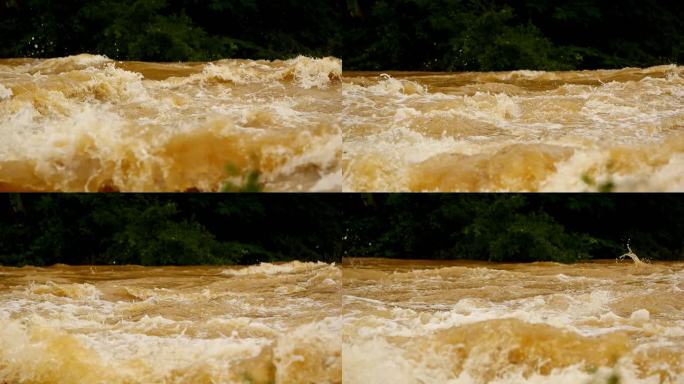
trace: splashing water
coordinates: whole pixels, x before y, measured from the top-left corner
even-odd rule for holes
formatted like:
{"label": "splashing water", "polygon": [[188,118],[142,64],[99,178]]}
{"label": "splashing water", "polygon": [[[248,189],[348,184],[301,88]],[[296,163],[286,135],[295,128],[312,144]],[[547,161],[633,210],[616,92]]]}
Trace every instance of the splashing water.
{"label": "splashing water", "polygon": [[346,73],[343,80],[340,59],[299,57],[283,61],[223,60],[211,63],[160,63],[116,62],[102,56],[82,55],[53,59],[0,59],[0,190],[96,191],[101,190],[142,191],[218,190],[226,177],[225,166],[259,170],[267,191],[585,191],[608,185],[616,191],[684,191],[684,77],[679,66],[572,72],[517,71],[493,73]]}
{"label": "splashing water", "polygon": [[643,262],[631,249],[629,243],[630,240],[628,239],[626,246],[628,250],[628,252],[618,257],[617,260],[623,260],[627,257],[631,258],[634,261],[635,265],[639,265],[643,264]]}
{"label": "splashing water", "polygon": [[343,261],[342,267],[323,263],[267,263],[246,267],[100,267],[0,268],[0,383],[64,383],[87,382],[135,383],[408,383],[623,383],[680,383],[684,375],[684,263],[645,263],[641,269],[605,261],[567,265],[552,263],[508,264],[460,261],[427,261],[354,258]]}
{"label": "splashing water", "polygon": [[182,191],[189,190],[218,191],[226,177],[225,166],[230,165],[242,170],[256,166],[267,191],[325,191],[341,189],[341,170],[340,93],[341,61],[334,58],[315,59],[303,57],[282,61],[223,60],[211,63],[179,63],[167,64],[114,61],[102,56],[80,55],[54,59],[0,59],[0,190],[45,191]]}
{"label": "splashing water", "polygon": [[345,72],[342,89],[344,104],[343,136],[344,144],[343,165],[344,189],[350,191],[589,191],[597,188],[585,180],[593,180],[596,185],[611,185],[617,191],[684,191],[684,67],[671,65],[640,69],[557,72],[522,71],[487,73],[383,73]]}
{"label": "splashing water", "polygon": [[341,270],[333,265],[321,263],[286,263],[262,267],[263,274],[254,268],[164,267],[84,267],[16,268],[0,267],[0,383],[262,383],[341,383],[341,302],[339,289]]}
{"label": "splashing water", "polygon": [[371,259],[355,258],[353,263],[343,260],[343,381],[350,384],[399,383],[403,384],[436,383],[458,384],[513,383],[603,384],[680,383],[684,380],[684,263],[655,263],[636,268],[609,260],[568,265],[554,263],[504,264],[480,262]]}

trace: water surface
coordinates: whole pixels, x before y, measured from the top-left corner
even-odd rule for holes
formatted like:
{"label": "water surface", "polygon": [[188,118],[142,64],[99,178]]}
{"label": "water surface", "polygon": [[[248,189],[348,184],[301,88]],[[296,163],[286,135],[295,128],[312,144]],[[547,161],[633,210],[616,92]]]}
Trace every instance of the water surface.
{"label": "water surface", "polygon": [[342,62],[337,59],[299,57],[284,61],[223,60],[209,63],[151,63],[114,61],[102,56],[79,55],[52,59],[0,59],[0,190],[41,191],[153,191],[218,190],[229,176],[224,168],[229,165],[243,172],[257,168],[267,191],[328,191],[341,189],[340,75]]}
{"label": "water surface", "polygon": [[344,148],[343,161],[344,189],[350,191],[578,191],[595,190],[612,182],[617,191],[684,191],[684,66],[660,66],[651,68],[565,72],[518,71],[489,73],[395,73],[345,72],[342,92],[345,105],[343,126]]}
{"label": "water surface", "polygon": [[343,379],[348,384],[402,383],[569,383],[684,383],[684,263],[661,262],[636,266],[631,262],[606,261],[568,265],[551,263],[511,264],[457,261],[429,261],[349,258],[343,262]]}
{"label": "water surface", "polygon": [[16,268],[0,267],[0,383],[284,383],[341,383],[341,323],[340,268],[330,264],[293,262],[278,265],[266,264],[248,267],[84,267]]}

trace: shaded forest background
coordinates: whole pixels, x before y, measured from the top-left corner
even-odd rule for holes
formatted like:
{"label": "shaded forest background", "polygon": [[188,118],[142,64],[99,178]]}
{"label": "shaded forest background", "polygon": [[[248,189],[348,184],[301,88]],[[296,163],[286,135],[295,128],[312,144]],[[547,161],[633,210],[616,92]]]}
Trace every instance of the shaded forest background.
{"label": "shaded forest background", "polygon": [[341,257],[363,256],[438,259],[468,259],[498,261],[548,261],[573,262],[598,258],[614,258],[626,252],[625,244],[630,238],[632,248],[640,257],[655,260],[684,260],[684,195],[670,194],[543,194],[319,194],[289,195],[267,194],[211,195],[180,195],[2,194],[0,198],[0,265],[101,264],[183,265],[194,264],[245,264],[268,261],[301,260],[341,261]]}
{"label": "shaded forest background", "polygon": [[153,194],[94,195],[83,194],[2,194],[0,198],[0,263],[4,265],[99,264],[182,265],[211,264],[248,264],[260,262],[294,260],[318,260],[332,262],[341,259],[340,218],[339,205],[332,196],[262,194],[209,195]]}
{"label": "shaded forest background", "polygon": [[626,244],[629,238],[632,249],[639,257],[654,260],[684,260],[684,195],[672,194],[386,194],[382,195],[360,195],[346,206],[344,214],[347,243],[344,256],[370,256],[404,258],[449,259],[467,259],[497,261],[546,261],[573,262],[592,259],[614,258],[626,252]]}
{"label": "shaded forest background", "polygon": [[332,55],[343,58],[345,70],[442,70],[579,69],[612,68],[678,63],[684,62],[684,2],[657,0],[512,0],[205,0],[0,0],[0,57],[51,57],[82,53],[96,53],[123,60],[168,61],[202,61],[233,57],[257,59],[289,58],[301,54],[312,56]]}

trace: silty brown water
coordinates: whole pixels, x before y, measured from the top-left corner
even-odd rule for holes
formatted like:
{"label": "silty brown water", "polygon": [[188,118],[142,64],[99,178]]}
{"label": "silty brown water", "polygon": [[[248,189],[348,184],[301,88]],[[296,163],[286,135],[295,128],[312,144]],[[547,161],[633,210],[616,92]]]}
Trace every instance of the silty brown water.
{"label": "silty brown water", "polygon": [[230,176],[225,169],[227,164],[243,172],[257,168],[267,191],[332,191],[341,189],[340,79],[342,67],[339,59],[299,57],[284,61],[223,60],[209,63],[151,63],[114,61],[102,56],[79,55],[53,59],[0,59],[0,190],[39,191],[153,191],[218,190]]}
{"label": "silty brown water", "polygon": [[431,261],[351,258],[343,260],[344,323],[343,328],[343,381],[350,384],[395,383],[624,383],[684,383],[684,263],[664,262],[636,265],[631,261],[617,263],[613,260],[569,265],[550,263],[510,264],[458,261]]}
{"label": "silty brown water", "polygon": [[567,72],[518,71],[490,73],[411,73],[344,72],[342,92],[345,105],[343,125],[344,146],[343,161],[344,189],[350,191],[592,191],[611,183],[617,191],[684,191],[684,68],[680,66],[658,66],[653,68]]}
{"label": "silty brown water", "polygon": [[14,268],[0,267],[0,383],[341,383],[341,317],[340,268],[332,264],[291,262],[282,264],[264,264],[247,267],[71,267],[67,266]]}

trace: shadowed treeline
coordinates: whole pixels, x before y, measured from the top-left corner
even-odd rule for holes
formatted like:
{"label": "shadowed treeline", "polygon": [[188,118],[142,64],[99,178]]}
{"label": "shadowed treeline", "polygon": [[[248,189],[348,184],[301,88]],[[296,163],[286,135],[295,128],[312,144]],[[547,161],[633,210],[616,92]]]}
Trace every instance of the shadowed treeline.
{"label": "shadowed treeline", "polygon": [[284,260],[312,260],[339,261],[343,255],[439,259],[475,259],[497,261],[552,261],[571,262],[597,258],[614,258],[625,253],[628,239],[634,252],[642,258],[663,260],[684,259],[684,196],[669,194],[604,195],[588,194],[557,195],[447,194],[212,195],[84,195],[0,194],[0,265],[92,264],[127,263],[149,265],[226,264]]}
{"label": "shadowed treeline", "polygon": [[363,195],[348,205],[345,212],[347,244],[344,248],[346,256],[377,256],[403,258],[449,259],[473,259],[497,261],[551,261],[570,262],[596,258],[614,258],[626,252],[625,244],[631,237],[631,247],[641,258],[656,259],[684,259],[684,196],[674,194],[620,194],[616,195],[574,194],[394,194],[390,195]]}
{"label": "shadowed treeline", "polygon": [[149,194],[117,195],[62,194],[56,195],[33,194],[2,194],[0,198],[0,265],[50,265],[55,263],[78,264],[140,264],[144,265],[245,264],[262,261],[299,260],[321,260],[331,262],[341,258],[339,207],[333,196],[297,195],[223,195],[165,195]]}
{"label": "shadowed treeline", "polygon": [[8,0],[0,2],[0,57],[51,57],[82,53],[97,53],[124,60],[169,61],[212,60],[231,57],[250,58],[286,58],[301,54],[313,56],[333,55],[342,58],[346,69],[390,70],[433,70],[588,69],[682,63],[684,53],[684,3],[655,0],[596,1],[582,0],[307,0],[211,0],[207,1],[175,0],[79,0],[66,2],[54,0]]}

